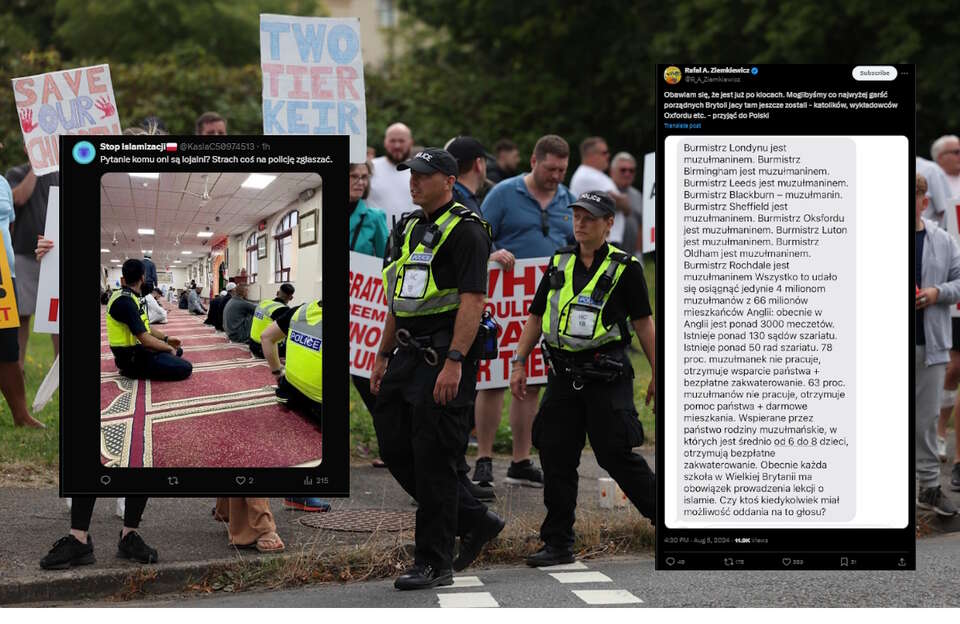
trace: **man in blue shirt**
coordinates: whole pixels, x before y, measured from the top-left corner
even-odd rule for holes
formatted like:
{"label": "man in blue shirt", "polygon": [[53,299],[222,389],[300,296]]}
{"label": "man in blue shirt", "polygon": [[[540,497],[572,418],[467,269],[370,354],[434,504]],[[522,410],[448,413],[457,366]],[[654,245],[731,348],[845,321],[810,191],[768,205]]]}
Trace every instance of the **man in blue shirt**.
{"label": "man in blue shirt", "polygon": [[[530,163],[532,171],[502,181],[489,192],[481,206],[482,217],[491,225],[495,250],[489,260],[500,263],[507,270],[512,270],[516,258],[550,257],[557,248],[573,243],[572,213],[568,206],[577,200],[562,183],[568,166],[570,149],[568,143],[558,135],[546,135],[537,140]],[[513,439],[513,460],[507,472],[506,483],[542,487],[542,473],[530,459],[532,425],[539,401],[539,388],[535,388],[522,400],[515,399],[511,402],[510,423]],[[473,477],[475,483],[492,484],[492,448],[502,409],[504,393],[502,389],[481,390],[477,396],[475,414],[478,445],[478,457]]]}

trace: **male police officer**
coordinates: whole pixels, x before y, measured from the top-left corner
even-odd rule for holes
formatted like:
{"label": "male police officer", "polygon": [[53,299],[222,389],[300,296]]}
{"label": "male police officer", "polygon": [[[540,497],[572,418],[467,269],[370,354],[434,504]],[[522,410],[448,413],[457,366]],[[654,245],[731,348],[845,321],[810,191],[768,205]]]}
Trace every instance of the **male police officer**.
{"label": "male police officer", "polygon": [[139,295],[143,283],[144,267],[140,260],[128,259],[122,266],[123,288],[114,291],[107,304],[106,320],[109,345],[121,374],[133,378],[175,381],[186,379],[192,372],[192,364],[182,358],[181,340],[166,335],[150,326],[145,305]]}
{"label": "male police officer", "polygon": [[[322,406],[322,308],[318,300],[285,311],[276,321],[270,323],[261,335],[264,355],[278,381],[277,395],[279,400],[319,420]],[[286,338],[287,342],[285,368],[280,365],[277,345]]]}
{"label": "male police officer", "polygon": [[[443,149],[428,148],[397,166],[411,171],[410,190],[413,201],[423,209],[405,215],[392,234],[384,272],[384,288],[390,308],[371,378],[371,391],[378,396],[373,415],[381,456],[400,485],[417,500],[415,564],[394,582],[397,589],[416,589],[453,584],[451,566],[459,571],[473,562],[483,545],[501,531],[505,522],[476,500],[458,479],[457,468],[467,444],[478,364],[471,351],[480,322],[487,285],[487,265],[491,243],[488,227],[476,214],[453,201],[452,189],[459,169],[455,158]],[[458,559],[452,561],[455,537],[459,530],[462,537]]]}
{"label": "male police officer", "polygon": [[[642,514],[653,520],[655,513],[655,477],[643,457],[631,450],[642,443],[643,433],[633,401],[633,370],[623,348],[632,340],[628,316],[653,370],[654,366],[655,331],[642,270],[638,260],[605,242],[614,221],[615,203],[605,192],[585,192],[572,204],[576,244],[556,251],[535,296],[512,363],[511,392],[522,397],[526,392],[525,361],[542,332],[544,356],[549,365],[548,384],[533,426],[533,443],[539,450],[544,473],[544,502],[548,512],[540,530],[545,547],[526,559],[529,566],[546,566],[573,562],[574,524],[578,479],[577,467],[587,434],[599,465],[611,475]],[[654,383],[651,379],[646,396],[647,404],[654,397]]]}
{"label": "male police officer", "polygon": [[[293,284],[285,283],[280,286],[274,299],[261,301],[254,312],[249,333],[248,345],[252,353],[259,358],[264,358],[264,351],[261,344],[261,335],[266,328],[288,311],[288,304],[293,298],[295,291]],[[281,341],[278,346],[279,356],[285,357],[285,342]]]}

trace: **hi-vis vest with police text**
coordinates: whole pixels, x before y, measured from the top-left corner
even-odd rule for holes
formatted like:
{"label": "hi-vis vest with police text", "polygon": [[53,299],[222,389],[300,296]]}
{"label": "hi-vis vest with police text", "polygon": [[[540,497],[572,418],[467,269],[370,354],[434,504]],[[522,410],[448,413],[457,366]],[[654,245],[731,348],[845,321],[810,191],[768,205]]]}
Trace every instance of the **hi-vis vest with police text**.
{"label": "hi-vis vest with police text", "polygon": [[249,337],[255,342],[261,344],[260,338],[262,333],[272,322],[271,316],[275,310],[285,305],[270,299],[260,302],[255,311],[252,320]]}
{"label": "hi-vis vest with police text", "polygon": [[456,226],[464,220],[472,220],[481,223],[490,236],[490,226],[474,213],[459,203],[454,203],[452,207],[437,219],[432,241],[423,240],[411,250],[411,238],[414,228],[422,218],[422,214],[413,216],[406,221],[403,236],[403,244],[397,257],[383,271],[384,290],[390,311],[397,317],[408,317],[434,315],[459,308],[460,301],[458,288],[438,289],[431,264],[441,246]]}
{"label": "hi-vis vest with police text", "polygon": [[311,400],[322,403],[322,309],[317,301],[300,306],[291,318],[287,339],[285,371],[285,379]]}
{"label": "hi-vis vest with police text", "polygon": [[[548,293],[546,307],[542,320],[542,332],[548,345],[566,351],[582,351],[596,348],[624,339],[620,324],[615,323],[607,328],[602,321],[604,307],[629,262],[637,261],[609,243],[607,255],[591,279],[580,292],[574,292],[573,273],[576,257],[572,248],[561,249],[551,259],[551,265],[563,275],[563,285],[558,289],[551,288]],[[600,300],[594,300],[593,293],[601,277],[608,273],[612,281]],[[614,254],[626,261],[622,262],[611,258]],[[629,323],[624,323],[628,333],[631,332]]]}
{"label": "hi-vis vest with police text", "polygon": [[114,347],[133,347],[140,343],[127,324],[119,322],[110,315],[110,311],[114,303],[122,296],[130,297],[140,312],[141,319],[147,331],[149,332],[149,322],[146,307],[139,297],[127,289],[114,290],[108,301],[106,319],[109,346]]}

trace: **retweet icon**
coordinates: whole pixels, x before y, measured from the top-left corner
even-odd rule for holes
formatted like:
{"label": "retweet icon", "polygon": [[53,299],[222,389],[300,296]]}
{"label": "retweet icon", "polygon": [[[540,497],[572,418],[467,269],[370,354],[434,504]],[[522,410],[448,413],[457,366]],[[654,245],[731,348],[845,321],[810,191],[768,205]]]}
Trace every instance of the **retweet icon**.
{"label": "retweet icon", "polygon": [[85,165],[93,161],[96,153],[93,144],[88,141],[81,141],[75,145],[72,151],[73,158],[77,163]]}

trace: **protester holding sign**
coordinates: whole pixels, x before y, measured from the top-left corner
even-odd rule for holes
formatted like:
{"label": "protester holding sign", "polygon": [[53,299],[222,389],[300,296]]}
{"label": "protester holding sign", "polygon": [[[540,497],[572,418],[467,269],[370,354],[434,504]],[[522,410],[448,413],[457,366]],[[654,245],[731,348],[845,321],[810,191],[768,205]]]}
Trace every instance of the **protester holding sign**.
{"label": "protester holding sign", "polygon": [[[0,389],[10,408],[15,426],[24,426],[34,428],[44,428],[44,424],[31,416],[27,410],[23,373],[20,363],[18,337],[18,331],[15,324],[0,328]],[[14,197],[9,185],[4,178],[0,178],[0,231],[3,237],[3,254],[9,263],[9,276],[13,281],[15,264],[12,260],[14,256],[11,243],[10,224],[15,220]],[[15,283],[9,285],[11,290],[15,290]],[[7,290],[1,284],[0,290]]]}
{"label": "protester holding sign", "polygon": [[[606,192],[586,192],[572,205],[576,244],[557,250],[539,287],[513,361],[511,392],[520,399],[526,395],[526,360],[542,333],[545,359],[551,364],[548,382],[533,428],[533,444],[538,448],[544,471],[544,502],[548,510],[539,534],[546,546],[526,559],[529,566],[548,566],[573,562],[574,523],[580,455],[587,435],[599,465],[610,474],[641,513],[653,521],[656,508],[656,479],[643,457],[631,450],[643,442],[643,432],[633,400],[633,368],[624,350],[635,330],[653,371],[654,366],[655,332],[642,269],[637,259],[606,243],[617,210],[613,199]],[[654,374],[645,396],[648,404],[654,398]]]}

